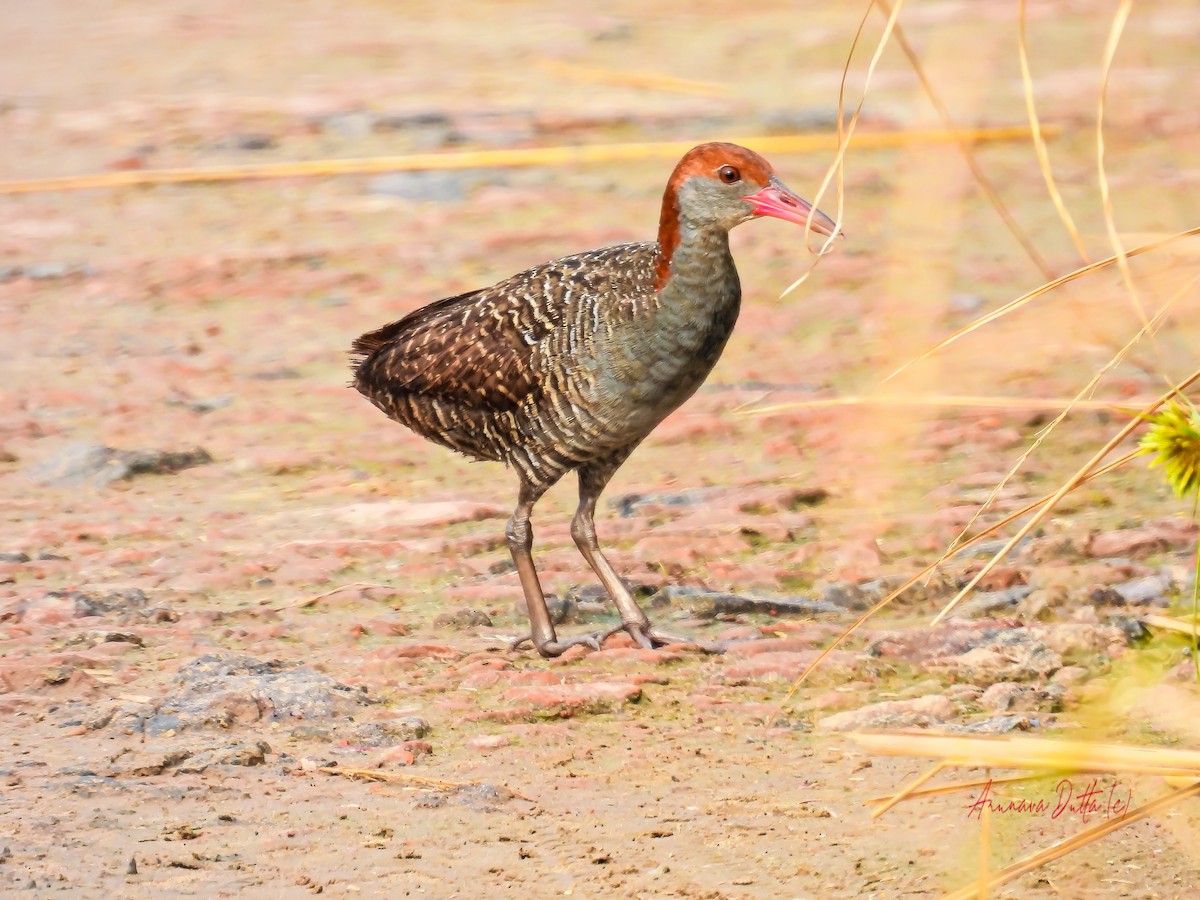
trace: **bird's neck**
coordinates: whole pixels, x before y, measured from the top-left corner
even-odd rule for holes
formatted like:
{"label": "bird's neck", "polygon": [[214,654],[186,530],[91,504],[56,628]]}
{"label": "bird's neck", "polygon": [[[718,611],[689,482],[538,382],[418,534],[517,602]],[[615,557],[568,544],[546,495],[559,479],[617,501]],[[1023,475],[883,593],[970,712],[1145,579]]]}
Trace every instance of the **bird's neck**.
{"label": "bird's neck", "polygon": [[659,244],[660,260],[660,289],[665,305],[674,305],[689,298],[692,303],[705,303],[719,296],[727,296],[732,291],[738,294],[738,277],[729,246],[728,229],[710,224],[696,226],[682,219],[671,234],[660,236]]}

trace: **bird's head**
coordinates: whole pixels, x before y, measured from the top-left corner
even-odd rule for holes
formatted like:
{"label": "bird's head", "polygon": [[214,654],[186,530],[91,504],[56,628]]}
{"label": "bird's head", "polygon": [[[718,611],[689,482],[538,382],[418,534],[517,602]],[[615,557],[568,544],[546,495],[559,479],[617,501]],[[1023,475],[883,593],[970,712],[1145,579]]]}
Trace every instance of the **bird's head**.
{"label": "bird's head", "polygon": [[697,227],[714,226],[728,229],[754,218],[770,216],[804,226],[810,222],[813,231],[828,237],[834,233],[835,223],[785,186],[775,175],[771,164],[757,153],[732,143],[715,142],[699,145],[688,152],[677,165],[668,183],[664,197],[661,227],[677,226],[681,221]]}

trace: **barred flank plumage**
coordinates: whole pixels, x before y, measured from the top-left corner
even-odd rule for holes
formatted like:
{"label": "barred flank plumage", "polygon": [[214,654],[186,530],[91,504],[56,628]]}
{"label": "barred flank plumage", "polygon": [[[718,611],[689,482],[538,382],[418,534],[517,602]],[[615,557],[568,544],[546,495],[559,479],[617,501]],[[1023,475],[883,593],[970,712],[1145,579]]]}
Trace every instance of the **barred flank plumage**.
{"label": "barred flank plumage", "polygon": [[355,341],[355,386],[386,414],[427,438],[476,458],[508,462],[531,482],[551,483],[579,464],[629,450],[703,381],[734,324],[738,299],[736,276],[725,246],[726,266],[717,266],[715,284],[723,311],[714,322],[677,323],[678,311],[663,312],[655,282],[659,251],[656,243],[639,243],[596,250],[544,264],[487,288],[436,302]]}

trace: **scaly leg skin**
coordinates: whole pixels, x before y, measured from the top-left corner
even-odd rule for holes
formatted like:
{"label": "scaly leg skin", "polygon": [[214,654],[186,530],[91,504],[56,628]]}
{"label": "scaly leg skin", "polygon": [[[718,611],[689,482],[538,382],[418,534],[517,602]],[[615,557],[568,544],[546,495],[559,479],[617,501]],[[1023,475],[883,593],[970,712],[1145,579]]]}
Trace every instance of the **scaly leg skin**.
{"label": "scaly leg skin", "polygon": [[545,490],[522,482],[517,506],[506,527],[506,539],[521,582],[531,624],[531,634],[512,642],[510,649],[516,650],[527,641],[531,641],[540,655],[546,658],[557,657],[571,646],[584,645],[598,650],[601,645],[596,635],[586,635],[558,640],[531,555],[533,535],[530,520],[533,507]]}
{"label": "scaly leg skin", "polygon": [[723,647],[663,631],[655,627],[633,598],[599,547],[594,524],[594,513],[597,500],[623,458],[616,463],[601,467],[582,467],[578,470],[580,502],[571,524],[571,534],[580,552],[599,579],[621,616],[621,624],[602,635],[600,642],[618,631],[625,630],[641,648],[648,649],[669,645],[679,645],[698,649],[708,653],[723,652]]}

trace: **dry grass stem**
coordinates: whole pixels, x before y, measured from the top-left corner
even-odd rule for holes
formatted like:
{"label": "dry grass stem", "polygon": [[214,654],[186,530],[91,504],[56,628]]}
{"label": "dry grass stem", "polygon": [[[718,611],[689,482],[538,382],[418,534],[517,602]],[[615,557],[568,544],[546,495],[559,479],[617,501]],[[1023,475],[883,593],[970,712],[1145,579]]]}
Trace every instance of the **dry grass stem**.
{"label": "dry grass stem", "polygon": [[[288,178],[412,171],[427,171],[472,168],[506,168],[584,164],[628,160],[665,159],[675,160],[694,145],[695,141],[676,141],[483,150],[345,159],[334,159],[247,165],[104,172],[88,175],[0,181],[0,195],[87,189]],[[825,151],[838,147],[836,136],[820,134],[732,137],[730,141],[754,147],[758,152],[780,154]],[[921,130],[867,133],[859,137],[858,145],[863,148],[883,149],[922,143],[943,143],[961,140],[964,135],[943,130]],[[965,133],[965,138],[974,142],[1025,140],[1030,135],[1027,125],[972,130]]]}
{"label": "dry grass stem", "polygon": [[1036,109],[1032,78],[1028,59],[1026,33],[1026,0],[1019,0],[1018,7],[1019,26],[1018,35],[1018,51],[1026,106],[1029,118],[1032,139],[1045,185],[1054,206],[1084,263],[1091,261],[1076,225],[1062,198],[1053,175],[1047,145]]}
{"label": "dry grass stem", "polygon": [[[1006,226],[1047,280],[1054,277],[1054,271],[1038,251],[1033,242],[1021,227],[978,162],[971,146],[967,141],[957,141],[956,144],[968,168],[983,192]],[[898,21],[894,27],[894,36],[898,45],[906,56],[929,100],[937,112],[944,126],[950,131],[958,131],[958,126],[927,76],[917,54],[908,41]],[[891,7],[887,0],[875,0],[882,12],[891,14]]]}
{"label": "dry grass stem", "polygon": [[1154,614],[1147,614],[1140,617],[1140,620],[1143,624],[1158,628],[1177,632],[1191,636],[1200,636],[1200,625],[1180,619]]}
{"label": "dry grass stem", "polygon": [[453,782],[404,772],[373,769],[333,766],[317,767],[315,771],[325,774],[339,776],[353,780],[357,780],[404,784],[416,787],[450,790],[479,786],[480,782]]}
{"label": "dry grass stem", "polygon": [[304,608],[314,605],[321,600],[346,590],[355,588],[366,589],[376,589],[395,590],[394,586],[367,582],[354,582],[339,586],[318,594],[296,600],[273,608],[273,611],[278,612],[295,608]]}
{"label": "dry grass stem", "polygon": [[[811,261],[807,270],[781,293],[780,299],[785,297],[807,280],[822,256],[831,246],[841,231],[844,214],[844,182],[843,171],[845,155],[852,139],[866,99],[875,70],[889,39],[904,1],[899,0],[890,12],[885,26],[867,67],[862,95],[848,124],[843,127],[845,84],[852,60],[868,16],[876,0],[868,0],[868,4],[854,36],[843,70],[839,92],[837,124],[837,152],[812,200],[812,206],[818,209],[831,182],[837,177],[837,208],[833,233],[825,241],[815,258]],[[810,246],[811,220],[805,226],[805,246]]]}
{"label": "dry grass stem", "polygon": [[[1034,774],[1002,776],[973,779],[909,791],[904,799],[918,799],[958,792],[970,789],[1032,781],[1047,777],[1047,773],[1036,773]],[[863,802],[876,805],[890,802],[896,795],[890,795],[872,797]]]}
{"label": "dry grass stem", "polygon": [[1107,91],[1111,70],[1119,42],[1132,7],[1132,0],[1122,0],[1114,16],[1104,53],[1101,84],[1097,110],[1096,137],[1098,178],[1104,219],[1109,240],[1113,248],[1117,266],[1139,318],[1145,324],[1147,320],[1145,309],[1135,285],[1128,261],[1128,257],[1116,229],[1111,195],[1105,165],[1104,116],[1106,107]]}
{"label": "dry grass stem", "polygon": [[870,814],[871,818],[875,819],[881,816],[897,804],[908,798],[925,783],[944,769],[946,763],[939,763],[932,768],[911,781],[897,793],[877,806]]}
{"label": "dry grass stem", "polygon": [[1061,773],[1131,773],[1200,777],[1200,751],[1159,747],[1146,747],[1022,736],[981,736],[951,735],[911,732],[882,731],[852,733],[851,738],[871,752],[885,755],[933,758],[946,766],[1034,769]]}

